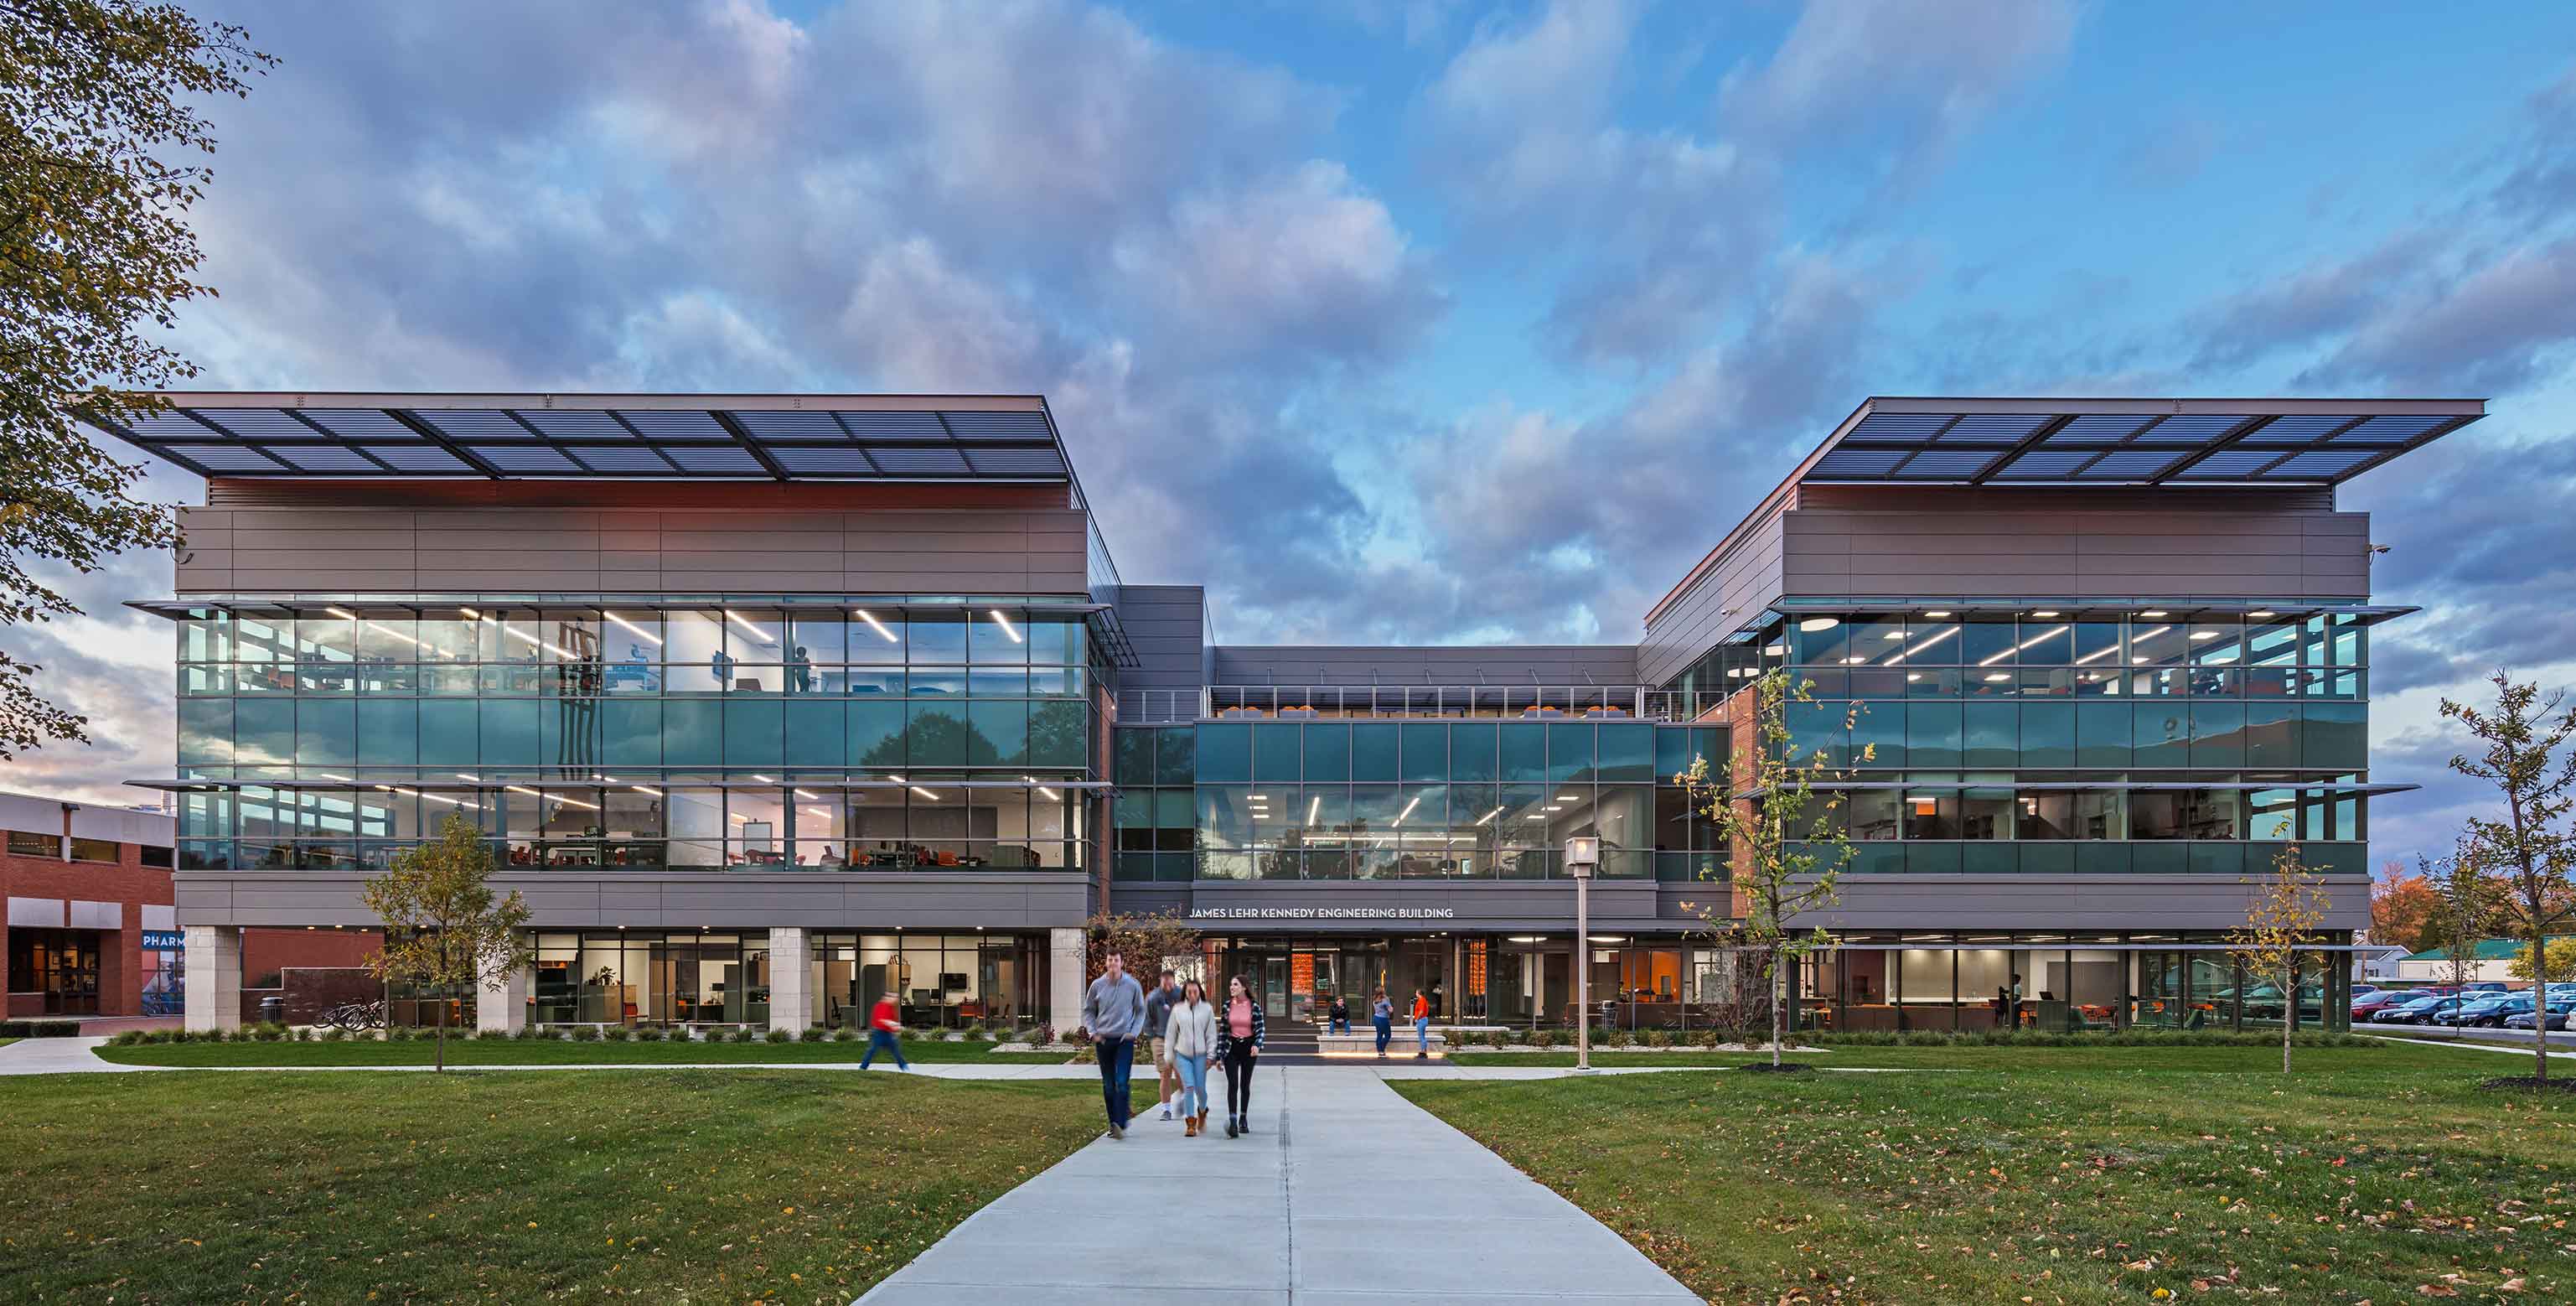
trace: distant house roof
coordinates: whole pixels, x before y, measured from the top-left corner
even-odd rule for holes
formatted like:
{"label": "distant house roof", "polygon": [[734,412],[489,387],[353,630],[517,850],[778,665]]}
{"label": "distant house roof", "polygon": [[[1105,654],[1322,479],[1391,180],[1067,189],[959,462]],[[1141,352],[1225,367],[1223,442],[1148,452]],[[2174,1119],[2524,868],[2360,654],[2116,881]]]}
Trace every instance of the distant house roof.
{"label": "distant house roof", "polygon": [[[2509,960],[2517,956],[2525,945],[2524,941],[2511,939],[2491,938],[2479,940],[2470,951],[2470,959],[2478,961]],[[2446,947],[2423,950],[2409,954],[2402,960],[2413,961],[2447,961],[2452,959],[2453,953]]]}

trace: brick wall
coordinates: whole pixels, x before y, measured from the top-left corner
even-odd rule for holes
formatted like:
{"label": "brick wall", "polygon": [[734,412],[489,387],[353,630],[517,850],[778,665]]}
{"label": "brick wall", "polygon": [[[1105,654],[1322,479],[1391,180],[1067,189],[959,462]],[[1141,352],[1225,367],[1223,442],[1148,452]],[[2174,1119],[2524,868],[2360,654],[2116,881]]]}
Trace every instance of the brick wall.
{"label": "brick wall", "polygon": [[[118,903],[121,925],[116,931],[100,931],[100,1015],[140,1015],[143,966],[140,950],[143,906],[169,906],[174,902],[170,869],[141,865],[139,845],[120,842],[118,862],[62,861],[49,858],[14,856],[0,850],[0,896],[52,900],[58,902],[86,901]],[[10,998],[10,1014],[41,1012],[41,999]],[[6,913],[0,913],[0,960],[7,956],[8,928]]]}

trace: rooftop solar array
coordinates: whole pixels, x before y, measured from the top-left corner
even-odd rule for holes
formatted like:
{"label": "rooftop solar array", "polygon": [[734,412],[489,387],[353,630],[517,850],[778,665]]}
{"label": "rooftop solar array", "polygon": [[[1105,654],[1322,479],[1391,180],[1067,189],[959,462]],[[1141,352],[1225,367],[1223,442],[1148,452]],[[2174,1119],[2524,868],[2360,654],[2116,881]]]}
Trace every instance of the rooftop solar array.
{"label": "rooftop solar array", "polygon": [[1803,484],[1878,484],[2119,485],[2154,484],[2311,485],[2339,483],[2483,416],[2481,401],[2166,401],[1904,400],[1872,399],[1846,421],[1797,478]]}
{"label": "rooftop solar array", "polygon": [[[125,423],[87,418],[94,428],[199,475],[210,477],[724,479],[795,481],[971,481],[1070,482],[1073,477],[1060,439],[1041,401],[1004,399],[984,407],[924,407],[941,401],[779,396],[736,406],[717,396],[380,396],[306,396],[173,394],[173,408]],[[467,398],[494,406],[461,406]]]}

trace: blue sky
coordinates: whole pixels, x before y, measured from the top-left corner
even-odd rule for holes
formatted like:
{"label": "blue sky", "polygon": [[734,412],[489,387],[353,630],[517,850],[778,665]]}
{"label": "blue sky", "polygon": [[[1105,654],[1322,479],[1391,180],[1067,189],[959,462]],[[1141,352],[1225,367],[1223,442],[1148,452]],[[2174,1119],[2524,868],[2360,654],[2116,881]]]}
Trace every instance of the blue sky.
{"label": "blue sky", "polygon": [[[2474,793],[2444,779],[2437,703],[2494,664],[2570,684],[2576,488],[2576,8],[2022,4],[1472,5],[1398,0],[1115,8],[1056,1],[939,6],[717,3],[212,8],[283,59],[247,101],[212,106],[223,148],[198,220],[218,300],[191,308],[175,334],[215,388],[1031,390],[1048,394],[1127,578],[1206,583],[1228,641],[1633,641],[1645,608],[1842,415],[1868,394],[2422,394],[2491,397],[2489,420],[2344,490],[2384,544],[2378,596],[2429,608],[2380,640],[2374,686],[2378,777],[2429,785],[2374,810],[2383,856],[2441,846]],[[19,763],[9,785],[121,797],[116,780],[169,769],[167,634],[114,604],[168,589],[167,559],[136,556],[75,584],[93,614],[24,640],[99,736]],[[154,489],[185,502],[196,487],[165,471]]]}

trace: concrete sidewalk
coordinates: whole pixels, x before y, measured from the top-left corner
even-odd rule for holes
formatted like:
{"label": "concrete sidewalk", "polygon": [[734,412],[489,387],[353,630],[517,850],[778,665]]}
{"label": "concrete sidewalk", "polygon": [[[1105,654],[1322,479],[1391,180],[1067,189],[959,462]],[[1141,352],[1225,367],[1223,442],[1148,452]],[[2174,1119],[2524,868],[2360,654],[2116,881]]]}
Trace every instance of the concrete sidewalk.
{"label": "concrete sidewalk", "polygon": [[108,1039],[98,1036],[25,1038],[0,1048],[0,1076],[73,1073],[116,1072],[152,1069],[111,1063],[93,1055],[92,1049],[104,1045]]}
{"label": "concrete sidewalk", "polygon": [[[1119,1300],[1149,1303],[1316,1303],[1601,1301],[1694,1303],[1697,1298],[1597,1221],[1464,1135],[1398,1096],[1377,1073],[1340,1067],[1282,1067],[1260,1071],[1251,1136],[1228,1140],[1219,1108],[1212,1137],[1184,1138],[1181,1125],[1140,1116],[1122,1143],[1100,1138],[975,1214],[861,1300],[874,1306],[1095,1302],[1114,1290]],[[1159,1197],[1174,1213],[1158,1232],[1134,1215],[1140,1204]]]}

